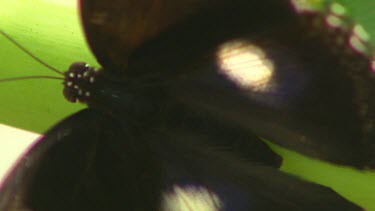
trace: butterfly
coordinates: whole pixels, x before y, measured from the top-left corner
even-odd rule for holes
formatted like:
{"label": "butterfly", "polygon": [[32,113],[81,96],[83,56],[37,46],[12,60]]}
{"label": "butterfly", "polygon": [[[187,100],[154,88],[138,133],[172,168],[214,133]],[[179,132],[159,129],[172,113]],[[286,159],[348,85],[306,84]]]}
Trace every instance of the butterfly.
{"label": "butterfly", "polygon": [[[169,201],[182,201],[186,210],[361,210],[361,208],[340,196],[329,188],[299,179],[278,170],[282,160],[256,134],[305,154],[336,163],[362,168],[374,167],[374,145],[372,136],[371,85],[372,78],[370,50],[351,25],[342,20],[341,14],[330,7],[323,14],[299,7],[297,3],[290,1],[217,1],[159,2],[85,1],[80,1],[82,21],[88,42],[103,69],[98,70],[82,62],[73,63],[65,74],[63,95],[71,102],[78,101],[87,104],[88,108],[70,116],[46,132],[44,136],[17,165],[1,190],[0,210],[178,210]],[[347,45],[346,39],[358,41]],[[329,48],[332,41],[337,44]],[[328,17],[338,20],[332,22]]]}

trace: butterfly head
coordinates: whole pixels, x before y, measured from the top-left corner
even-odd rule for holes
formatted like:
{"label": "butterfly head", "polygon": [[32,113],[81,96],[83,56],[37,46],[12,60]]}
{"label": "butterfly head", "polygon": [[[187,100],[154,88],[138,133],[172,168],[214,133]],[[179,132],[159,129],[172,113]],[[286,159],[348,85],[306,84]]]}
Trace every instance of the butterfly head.
{"label": "butterfly head", "polygon": [[90,99],[91,95],[91,88],[96,81],[99,71],[93,67],[90,67],[87,63],[81,62],[75,62],[70,66],[69,70],[65,72],[64,87],[63,94],[66,99],[71,102],[76,102],[78,101],[82,103],[86,103]]}

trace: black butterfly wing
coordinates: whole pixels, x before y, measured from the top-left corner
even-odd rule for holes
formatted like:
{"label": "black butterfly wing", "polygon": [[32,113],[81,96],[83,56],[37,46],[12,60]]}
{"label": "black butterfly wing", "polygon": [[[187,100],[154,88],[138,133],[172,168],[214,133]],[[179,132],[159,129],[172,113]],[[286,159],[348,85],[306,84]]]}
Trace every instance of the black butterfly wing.
{"label": "black butterfly wing", "polygon": [[[7,179],[2,188],[0,206],[1,210],[106,210],[156,210],[160,207],[167,209],[176,206],[176,201],[183,201],[182,206],[201,211],[208,205],[217,210],[314,210],[318,209],[329,210],[361,210],[360,208],[344,199],[328,188],[299,180],[283,173],[272,167],[260,163],[225,148],[219,148],[216,142],[228,137],[217,135],[219,128],[203,134],[200,130],[170,123],[165,129],[140,128],[139,124],[125,121],[118,122],[112,117],[92,109],[86,109],[65,119],[45,134],[44,138],[38,142],[20,162]],[[221,130],[229,130],[227,126]]]}
{"label": "black butterfly wing", "polygon": [[0,210],[76,210],[135,210],[139,205],[144,203],[145,210],[157,204],[158,196],[157,192],[160,188],[155,181],[161,181],[158,176],[157,165],[152,165],[148,156],[147,147],[134,146],[132,142],[133,138],[127,133],[129,128],[123,127],[110,117],[93,109],[86,109],[67,118],[48,131],[42,139],[26,154],[7,178],[0,192]]}
{"label": "black butterfly wing", "polygon": [[174,130],[153,135],[153,148],[158,156],[162,161],[166,186],[164,193],[166,199],[162,205],[167,210],[183,210],[181,206],[188,210],[307,210],[362,210],[361,208],[343,198],[329,188],[301,180],[281,172],[276,169],[257,163],[244,161],[233,152],[220,149],[215,145],[211,145],[210,141],[199,132],[184,130]]}
{"label": "black butterfly wing", "polygon": [[[351,25],[343,25],[339,30],[323,25],[327,15],[316,12],[301,14],[292,11],[290,5],[270,1],[274,7],[268,7],[260,3],[248,3],[239,1],[226,7],[213,8],[186,21],[135,50],[130,57],[129,68],[146,72],[155,72],[163,75],[167,89],[178,99],[194,107],[206,109],[229,121],[235,122],[252,130],[257,134],[274,142],[311,156],[341,164],[350,165],[360,168],[375,166],[375,150],[373,120],[373,108],[374,76],[370,66],[371,61],[366,48],[362,51],[345,43],[340,45],[340,40],[349,40],[355,37],[348,29]],[[318,23],[317,29],[311,30]]]}
{"label": "black butterfly wing", "polygon": [[215,146],[216,149],[232,152],[245,160],[258,163],[262,165],[272,166],[277,168],[281,166],[282,158],[271,150],[266,143],[250,131],[230,122],[217,117],[217,114],[211,114],[208,112],[200,110],[196,110],[179,103],[174,103],[174,105],[168,112],[164,118],[160,120],[160,124],[172,131],[177,130],[192,131],[206,138],[210,145]]}
{"label": "black butterfly wing", "polygon": [[[299,12],[293,10],[292,3],[288,1],[239,1],[212,3],[208,1],[200,3],[179,2],[186,10],[180,9],[178,14],[171,12],[176,5],[170,2],[158,1],[155,5],[142,2],[134,3],[129,1],[110,4],[99,1],[81,1],[83,23],[89,43],[94,53],[107,72],[133,77],[158,73],[171,93],[186,104],[220,114],[223,118],[249,128],[259,135],[270,140],[308,155],[340,164],[351,165],[359,168],[373,167],[375,163],[374,136],[372,102],[374,78],[369,65],[370,61],[367,52],[356,52],[353,46],[349,47],[346,43],[340,45],[340,40],[348,40],[353,37],[346,22],[342,26],[333,28],[323,24],[329,14],[317,11]],[[244,75],[255,75],[249,70],[244,73],[239,71],[240,79],[233,77],[223,65],[224,58],[219,59],[218,52],[225,47],[224,43],[233,44],[233,40],[246,41],[237,43],[237,50],[246,50],[251,45],[262,51],[264,63],[269,63],[273,68],[270,78],[244,85]],[[251,64],[250,61],[240,61],[237,66]],[[169,21],[163,20],[170,14],[174,14]],[[126,13],[127,10],[135,11]]]}

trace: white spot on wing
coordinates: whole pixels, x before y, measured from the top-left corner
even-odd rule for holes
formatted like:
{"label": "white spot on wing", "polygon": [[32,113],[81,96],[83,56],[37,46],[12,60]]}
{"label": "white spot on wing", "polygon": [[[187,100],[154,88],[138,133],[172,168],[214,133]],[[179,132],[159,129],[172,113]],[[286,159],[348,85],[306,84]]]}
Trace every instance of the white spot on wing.
{"label": "white spot on wing", "polygon": [[252,44],[245,40],[235,40],[225,43],[218,49],[217,54],[217,58],[219,67],[220,67],[219,71],[226,76],[240,87],[244,89],[250,89],[254,91],[262,91],[268,88],[270,80],[274,71],[274,66],[270,59],[268,59],[266,55],[262,49]]}
{"label": "white spot on wing", "polygon": [[208,189],[202,186],[185,186],[183,187],[175,185],[171,191],[164,194],[163,203],[163,210],[172,211],[176,210],[181,211],[217,211],[221,209],[222,203],[218,196],[214,193]]}

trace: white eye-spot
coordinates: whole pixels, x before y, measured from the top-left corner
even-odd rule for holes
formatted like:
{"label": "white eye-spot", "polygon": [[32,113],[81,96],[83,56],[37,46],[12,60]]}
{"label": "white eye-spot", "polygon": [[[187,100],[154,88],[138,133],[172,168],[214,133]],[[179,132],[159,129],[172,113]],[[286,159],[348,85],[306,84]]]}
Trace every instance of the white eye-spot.
{"label": "white eye-spot", "polygon": [[72,81],[68,81],[67,84],[68,87],[70,87],[74,84],[73,83]]}
{"label": "white eye-spot", "polygon": [[80,74],[77,75],[78,78],[82,78],[82,75]]}
{"label": "white eye-spot", "polygon": [[341,17],[338,17],[334,15],[330,14],[331,15],[326,16],[325,21],[328,26],[334,28],[342,28],[344,25],[344,23]]}
{"label": "white eye-spot", "polygon": [[90,77],[90,80],[89,78],[90,83],[93,83],[95,81],[94,77]]}
{"label": "white eye-spot", "polygon": [[88,70],[87,72],[86,70],[83,75],[85,77],[87,77],[89,74]]}
{"label": "white eye-spot", "polygon": [[217,55],[218,63],[220,67],[219,69],[220,73],[224,75],[233,82],[237,85],[244,89],[248,89],[254,91],[264,91],[270,89],[272,75],[274,74],[274,66],[271,59],[269,59],[265,53],[261,48],[254,45],[245,40],[235,40],[224,43],[218,50]]}
{"label": "white eye-spot", "polygon": [[74,85],[74,88],[76,89],[80,88],[76,85]]}
{"label": "white eye-spot", "polygon": [[82,95],[83,93],[81,89],[79,89],[78,92],[79,95]]}
{"label": "white eye-spot", "polygon": [[182,211],[189,210],[195,210],[216,211],[221,210],[223,203],[217,194],[210,190],[205,187],[197,186],[187,186],[183,187],[175,185],[172,190],[168,192],[163,194],[163,199],[162,206],[163,210],[178,210]]}
{"label": "white eye-spot", "polygon": [[366,30],[364,29],[362,25],[358,24],[356,24],[353,28],[353,34],[354,34],[360,38],[362,40],[367,42],[370,41],[370,36]]}
{"label": "white eye-spot", "polygon": [[349,43],[352,49],[353,49],[359,53],[365,53],[367,49],[367,47],[363,41],[361,39],[354,35],[351,35],[349,39]]}
{"label": "white eye-spot", "polygon": [[86,63],[85,66],[85,68],[88,68],[89,66],[90,65]]}
{"label": "white eye-spot", "polygon": [[75,74],[73,73],[69,73],[69,77],[74,78],[75,76]]}
{"label": "white eye-spot", "polygon": [[331,13],[332,13],[339,16],[343,16],[346,12],[346,8],[342,5],[337,3],[333,3],[330,7]]}
{"label": "white eye-spot", "polygon": [[86,93],[85,91],[85,96],[89,97],[91,94],[91,93],[87,91]]}

